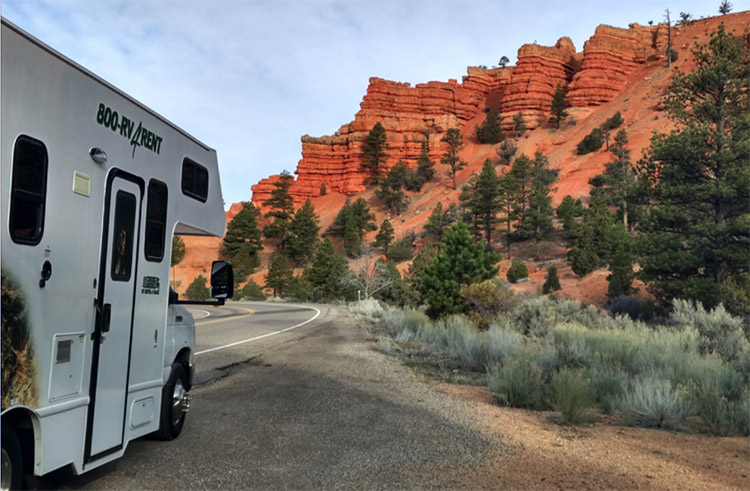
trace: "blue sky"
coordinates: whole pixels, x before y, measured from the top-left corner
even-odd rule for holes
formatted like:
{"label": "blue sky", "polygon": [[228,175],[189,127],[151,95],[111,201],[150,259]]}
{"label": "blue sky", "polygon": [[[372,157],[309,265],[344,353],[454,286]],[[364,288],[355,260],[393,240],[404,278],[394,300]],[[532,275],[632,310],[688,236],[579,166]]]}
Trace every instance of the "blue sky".
{"label": "blue sky", "polygon": [[[598,24],[626,27],[633,22],[661,21],[667,7],[677,19],[680,12],[690,12],[696,18],[717,14],[719,0],[540,1],[530,0],[380,0],[339,2],[319,0],[153,0],[107,1],[89,0],[2,0],[2,16],[113,84],[217,150],[226,205],[251,198],[251,185],[266,176],[295,168],[301,156],[301,135],[327,136],[354,118],[371,76],[415,84],[435,80],[461,79],[469,65],[495,65],[503,54],[515,64],[517,49],[524,43],[554,44],[560,36],[570,36],[579,52]],[[734,12],[750,8],[750,0],[733,0]]]}

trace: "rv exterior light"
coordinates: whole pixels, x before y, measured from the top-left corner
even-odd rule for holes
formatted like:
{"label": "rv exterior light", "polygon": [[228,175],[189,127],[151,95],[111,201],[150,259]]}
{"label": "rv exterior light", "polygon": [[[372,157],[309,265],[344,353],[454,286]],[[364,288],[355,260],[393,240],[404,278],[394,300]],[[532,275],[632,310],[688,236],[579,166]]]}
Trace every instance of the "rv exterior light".
{"label": "rv exterior light", "polygon": [[107,162],[107,156],[105,152],[101,149],[96,147],[92,147],[89,152],[90,156],[95,162],[99,164],[103,164]]}

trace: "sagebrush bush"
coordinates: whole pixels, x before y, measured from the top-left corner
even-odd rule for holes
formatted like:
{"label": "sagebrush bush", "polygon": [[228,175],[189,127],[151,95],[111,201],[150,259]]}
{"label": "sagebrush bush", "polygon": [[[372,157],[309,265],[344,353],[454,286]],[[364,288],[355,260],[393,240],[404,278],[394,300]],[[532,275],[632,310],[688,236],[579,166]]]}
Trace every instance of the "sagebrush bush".
{"label": "sagebrush bush", "polygon": [[522,335],[518,332],[510,328],[509,323],[506,319],[504,322],[496,322],[491,325],[487,331],[486,340],[487,362],[491,364],[503,363],[516,349],[522,342]]}
{"label": "sagebrush bush", "polygon": [[627,385],[627,375],[622,371],[616,368],[608,368],[598,367],[591,370],[589,374],[591,381],[591,395],[593,400],[602,412],[607,414],[611,414],[617,406],[618,399],[622,396]]}
{"label": "sagebrush bush", "polygon": [[441,320],[438,324],[445,332],[445,344],[444,348],[449,356],[458,362],[461,367],[469,370],[478,371],[486,369],[486,352],[484,340],[476,326],[463,315],[454,315]]}
{"label": "sagebrush bush", "polygon": [[623,412],[627,420],[636,426],[651,427],[676,430],[680,428],[687,412],[686,401],[682,390],[673,388],[669,381],[653,375],[648,375],[635,380],[618,401],[618,406]]}
{"label": "sagebrush bush", "polygon": [[373,323],[379,322],[382,318],[386,311],[386,310],[376,299],[368,299],[350,304],[349,310],[363,320]]}
{"label": "sagebrush bush", "polygon": [[574,370],[565,368],[553,375],[550,386],[551,404],[554,410],[558,412],[567,423],[574,424],[579,424],[591,420],[592,398],[590,388],[591,382],[583,370]]}
{"label": "sagebrush bush", "polygon": [[730,363],[735,361],[742,355],[743,351],[750,351],[750,344],[744,335],[742,319],[733,316],[727,312],[721,304],[710,311],[706,311],[700,302],[694,303],[688,300],[674,299],[673,304],[673,309],[670,319],[681,327],[691,326],[696,328],[701,335],[701,339],[699,347],[702,353],[717,353],[726,361]]}
{"label": "sagebrush bush", "polygon": [[488,386],[499,404],[512,407],[531,408],[539,408],[543,392],[543,386],[541,378],[542,372],[537,364],[527,359],[516,359],[510,358],[501,366],[494,366],[488,372]]}
{"label": "sagebrush bush", "polygon": [[693,408],[698,416],[702,418],[711,433],[715,435],[727,436],[739,434],[743,432],[741,417],[738,410],[741,406],[740,401],[731,401],[723,396],[721,388],[716,383],[708,382],[699,384],[692,384],[689,391]]}

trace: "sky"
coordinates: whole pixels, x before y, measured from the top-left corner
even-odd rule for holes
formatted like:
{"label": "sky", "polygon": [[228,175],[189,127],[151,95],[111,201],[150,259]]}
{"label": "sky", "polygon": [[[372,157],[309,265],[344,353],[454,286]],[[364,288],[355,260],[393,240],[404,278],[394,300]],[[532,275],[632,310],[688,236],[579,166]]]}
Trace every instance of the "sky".
{"label": "sky", "polygon": [[[661,22],[668,7],[674,20],[684,11],[696,17],[718,15],[719,0],[569,0],[565,2],[541,0],[296,0],[2,0],[1,15],[162,115],[217,151],[225,204],[250,200],[252,184],[283,170],[294,171],[301,156],[301,135],[321,136],[334,134],[341,125],[352,122],[372,76],[413,84],[462,78],[468,66],[494,66],[505,55],[515,64],[518,47],[526,43],[553,45],[561,36],[570,36],[579,52],[600,23],[626,28],[629,23]],[[733,0],[733,12],[750,9],[750,0]]]}

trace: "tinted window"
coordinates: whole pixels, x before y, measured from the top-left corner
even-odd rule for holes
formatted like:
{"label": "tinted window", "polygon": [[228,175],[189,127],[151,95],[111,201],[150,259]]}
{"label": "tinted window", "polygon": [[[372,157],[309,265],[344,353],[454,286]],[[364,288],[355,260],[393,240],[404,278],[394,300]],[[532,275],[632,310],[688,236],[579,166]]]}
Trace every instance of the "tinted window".
{"label": "tinted window", "polygon": [[42,142],[26,136],[20,136],[16,141],[13,154],[13,170],[9,223],[11,239],[15,242],[23,244],[34,245],[39,243],[43,235],[44,223],[48,158],[46,148]]}
{"label": "tinted window", "polygon": [[203,202],[207,201],[208,191],[208,172],[206,168],[187,158],[183,159],[182,174],[182,178],[181,185],[183,194]]}
{"label": "tinted window", "polygon": [[149,183],[148,189],[147,210],[144,251],[145,258],[150,261],[160,262],[164,258],[166,224],[167,212],[168,192],[166,184],[160,181],[152,179]]}
{"label": "tinted window", "polygon": [[111,276],[114,281],[129,281],[131,276],[132,259],[132,255],[134,240],[134,227],[136,207],[136,199],[133,194],[122,191],[118,191],[116,199],[115,217],[112,241],[112,251]]}

